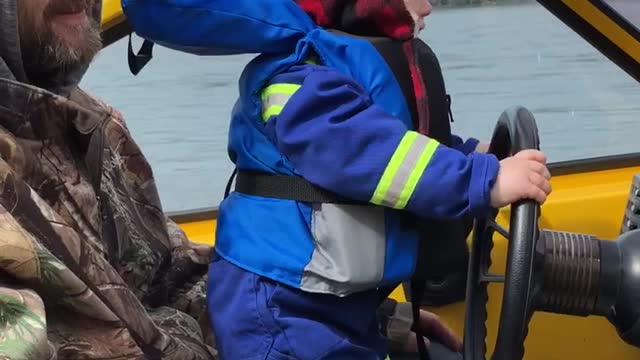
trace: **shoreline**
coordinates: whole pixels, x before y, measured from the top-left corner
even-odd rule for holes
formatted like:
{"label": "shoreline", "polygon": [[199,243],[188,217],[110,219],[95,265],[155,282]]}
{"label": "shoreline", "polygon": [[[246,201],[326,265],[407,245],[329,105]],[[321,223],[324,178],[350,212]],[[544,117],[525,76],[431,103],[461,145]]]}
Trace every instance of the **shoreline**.
{"label": "shoreline", "polygon": [[535,0],[430,0],[433,7],[440,8],[461,8],[465,7],[488,6],[513,5],[522,4],[535,3]]}

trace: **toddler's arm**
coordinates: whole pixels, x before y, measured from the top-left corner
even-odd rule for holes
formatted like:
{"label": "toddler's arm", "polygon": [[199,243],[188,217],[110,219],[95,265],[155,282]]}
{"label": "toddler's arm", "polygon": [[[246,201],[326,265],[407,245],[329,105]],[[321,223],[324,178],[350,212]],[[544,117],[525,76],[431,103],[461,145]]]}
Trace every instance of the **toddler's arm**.
{"label": "toddler's arm", "polygon": [[490,206],[490,191],[498,172],[499,162],[493,155],[473,153],[466,155],[454,149],[442,146],[436,141],[407,129],[401,121],[371,102],[364,89],[351,78],[325,67],[305,65],[292,68],[289,72],[276,76],[263,92],[267,104],[283,95],[275,92],[274,84],[288,84],[289,93],[286,105],[281,108],[264,108],[265,132],[293,165],[301,176],[319,186],[347,197],[398,209],[404,209],[425,217],[438,218],[454,218],[466,213],[483,214]]}

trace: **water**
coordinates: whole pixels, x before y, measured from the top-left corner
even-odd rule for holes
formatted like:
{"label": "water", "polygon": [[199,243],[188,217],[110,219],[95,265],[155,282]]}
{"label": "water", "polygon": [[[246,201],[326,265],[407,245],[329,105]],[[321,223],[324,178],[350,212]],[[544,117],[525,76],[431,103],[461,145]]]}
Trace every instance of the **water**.
{"label": "water", "polygon": [[[453,98],[454,130],[459,135],[489,139],[497,118],[506,107],[521,104],[532,110],[538,122],[543,149],[552,161],[558,161],[640,151],[634,136],[639,132],[640,96],[637,83],[536,3],[528,5],[451,9],[437,9],[429,19],[423,37],[439,56],[448,90]],[[83,81],[84,88],[101,97],[124,113],[131,131],[152,164],[165,210],[172,211],[214,206],[220,202],[232,165],[227,156],[226,147],[229,112],[237,96],[237,79],[244,66],[253,56],[203,58],[155,47],[153,61],[136,77],[130,74],[126,62],[126,39],[106,48],[97,59]]]}

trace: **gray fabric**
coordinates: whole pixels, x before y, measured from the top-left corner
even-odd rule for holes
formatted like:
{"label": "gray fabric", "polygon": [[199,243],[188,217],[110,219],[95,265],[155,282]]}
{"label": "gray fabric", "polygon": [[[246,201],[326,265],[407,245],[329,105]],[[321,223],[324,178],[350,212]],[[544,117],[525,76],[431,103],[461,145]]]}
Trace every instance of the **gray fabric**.
{"label": "gray fabric", "polygon": [[413,324],[412,307],[411,303],[406,302],[402,303],[397,303],[394,312],[390,317],[387,326],[387,337],[390,341],[395,342],[405,341],[407,335],[411,330],[412,324]]}
{"label": "gray fabric", "polygon": [[[15,80],[19,82],[32,84],[25,72],[20,47],[20,41],[18,32],[17,15],[17,0],[2,0],[0,3],[0,78]],[[72,89],[76,88],[78,84],[81,80],[90,65],[86,65],[63,72],[58,72],[52,76],[57,78],[47,79],[45,89],[60,95],[68,95]],[[94,19],[99,22],[101,18],[101,0],[96,0],[92,13]]]}
{"label": "gray fabric", "polygon": [[385,255],[385,246],[384,209],[379,207],[352,205],[318,204],[314,206],[311,227],[315,247],[310,261],[305,268],[301,282],[301,289],[311,292],[330,293],[340,296],[344,296],[377,286],[382,279],[384,271]]}
{"label": "gray fabric", "polygon": [[409,148],[407,153],[402,162],[395,176],[392,181],[391,185],[382,202],[384,206],[395,207],[396,204],[406,184],[420,157],[431,140],[425,136],[421,135],[418,135]]}
{"label": "gray fabric", "polygon": [[293,94],[274,93],[268,96],[263,100],[262,109],[263,112],[267,110],[270,106],[277,105],[284,107],[285,103],[286,104]]}

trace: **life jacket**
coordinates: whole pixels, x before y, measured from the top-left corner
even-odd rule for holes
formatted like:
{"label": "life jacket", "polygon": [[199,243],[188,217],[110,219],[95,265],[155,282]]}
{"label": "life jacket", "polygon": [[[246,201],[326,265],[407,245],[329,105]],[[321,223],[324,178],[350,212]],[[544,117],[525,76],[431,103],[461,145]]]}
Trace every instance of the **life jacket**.
{"label": "life jacket", "polygon": [[[447,221],[417,218],[407,215],[408,220],[416,229],[419,235],[416,266],[410,281],[403,283],[406,296],[427,306],[440,306],[463,300],[465,295],[468,258],[468,251],[466,240],[472,229],[473,219],[469,216]],[[410,112],[414,128],[444,145],[450,146],[452,133],[450,124],[453,120],[450,95],[447,93],[443,75],[438,58],[431,48],[422,39],[407,40],[412,43],[410,47],[404,47],[404,42],[381,37],[364,38],[371,43],[383,58],[392,72],[401,89]],[[426,99],[426,109],[421,113],[415,89],[417,85],[412,74],[411,65],[406,50],[408,48],[414,51],[414,61],[418,68],[413,71],[422,76],[423,95]],[[269,196],[279,196],[272,186],[265,189]],[[307,191],[309,199],[322,201],[311,194],[311,184]],[[423,292],[416,297],[411,293],[416,290]],[[297,195],[302,196],[299,189]]]}
{"label": "life jacket", "polygon": [[[437,306],[444,305],[463,300],[465,295],[468,259],[468,250],[466,240],[472,229],[473,218],[467,215],[458,219],[446,221],[429,219],[418,219],[415,223],[420,239],[419,243],[416,269],[412,277],[413,286],[403,286],[409,298],[417,299],[422,305]],[[442,144],[450,146],[452,135],[450,124],[453,120],[451,96],[447,93],[443,75],[438,58],[431,48],[421,39],[412,39],[415,61],[419,68],[419,72],[422,77],[427,99],[426,119],[418,114],[415,91],[403,90],[409,87],[406,83],[413,84],[411,76],[394,69],[395,75],[401,85],[411,111],[415,126],[422,133],[437,140]],[[405,67],[406,57],[401,55],[398,42],[390,42],[386,49],[378,48],[393,69]],[[423,296],[412,297],[412,287],[424,292]]]}
{"label": "life jacket", "polygon": [[[258,95],[270,78],[290,66],[303,62],[310,53],[317,53],[322,63],[354,78],[368,91],[373,101],[401,120],[411,129],[423,128],[425,134],[447,146],[451,140],[449,101],[436,57],[424,42],[414,38],[420,70],[427,83],[429,120],[426,126],[418,123],[418,107],[411,80],[411,74],[399,42],[386,39],[365,39],[333,33],[317,26],[292,2],[268,4],[245,0],[231,2],[210,1],[208,11],[186,12],[176,17],[175,9],[162,3],[124,0],[124,9],[139,34],[147,39],[178,50],[204,55],[219,55],[257,52],[261,54],[246,67],[240,80],[240,96],[233,110],[229,138],[229,155],[244,176],[236,182],[236,190],[221,203],[216,244],[217,251],[229,260],[256,273],[304,290],[344,295],[375,287],[391,287],[410,278],[422,281],[439,274],[425,258],[444,259],[443,253],[454,244],[463,244],[461,254],[465,254],[464,240],[469,229],[462,220],[444,222],[419,219],[402,211],[371,205],[354,204],[315,187],[296,175],[296,170],[267,138],[259,126],[262,101]],[[317,254],[318,242],[347,244],[348,253],[340,263],[330,254]],[[206,34],[223,33],[231,23],[242,31],[217,38]],[[368,251],[359,251],[348,242],[366,244]],[[332,260],[331,267],[322,261]]]}

